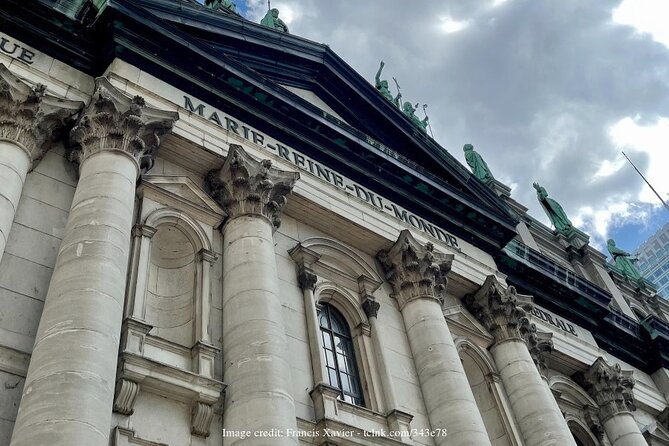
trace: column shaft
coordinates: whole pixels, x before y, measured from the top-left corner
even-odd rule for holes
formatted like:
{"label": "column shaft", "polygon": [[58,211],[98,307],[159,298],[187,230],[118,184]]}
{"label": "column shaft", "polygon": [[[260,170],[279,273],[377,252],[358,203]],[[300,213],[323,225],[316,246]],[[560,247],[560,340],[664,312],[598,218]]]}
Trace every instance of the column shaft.
{"label": "column shaft", "polygon": [[385,412],[388,413],[397,409],[397,400],[395,394],[389,367],[388,367],[381,340],[381,335],[379,332],[379,325],[375,316],[367,318],[369,321],[373,346],[376,356],[378,367],[380,371],[381,382],[385,401]]}
{"label": "column shaft", "polygon": [[517,338],[510,338],[504,341],[497,343],[491,348],[491,352],[520,430],[527,446],[541,446],[551,444],[563,446],[575,446],[575,441],[561,412],[547,384],[542,378],[532,358],[524,341]]}
{"label": "column shaft", "polygon": [[321,338],[320,328],[318,320],[318,316],[315,302],[313,289],[309,287],[305,287],[303,294],[309,343],[312,361],[312,370],[314,378],[314,384],[317,385],[321,383],[328,383],[325,367],[325,357],[324,352],[320,345],[319,339]]}
{"label": "column shaft", "polygon": [[432,429],[447,429],[447,436],[439,436],[434,439],[437,445],[460,446],[487,446],[491,444],[459,356],[439,304],[435,298],[418,298],[410,301],[401,309],[410,346],[416,367],[425,403]]}
{"label": "column shaft", "polygon": [[610,418],[604,422],[604,428],[612,446],[647,446],[647,442],[641,433],[637,424],[632,414],[628,412],[622,412]]}
{"label": "column shaft", "polygon": [[[278,280],[271,223],[265,218],[255,215],[242,215],[227,222],[223,232],[224,245],[223,260],[223,338],[224,380],[229,384],[226,390],[226,405],[224,415],[224,428],[229,431],[237,430],[251,431],[251,437],[244,440],[237,438],[224,438],[224,445],[267,445],[267,439],[253,437],[254,432],[278,430],[285,433],[287,429],[296,429],[296,423],[294,403],[291,393],[291,382],[281,304],[278,294]],[[272,438],[272,444],[283,445],[295,445],[297,441],[295,437]]]}
{"label": "column shaft", "polygon": [[131,156],[119,151],[103,151],[86,158],[81,166],[80,177],[46,299],[25,384],[11,445],[16,446],[50,445],[55,446],[108,446],[120,330],[123,314],[123,305],[138,166]]}
{"label": "column shaft", "polygon": [[0,228],[0,260],[2,259],[10,231],[18,205],[25,179],[31,163],[28,153],[17,144],[6,140],[0,140],[0,186]]}

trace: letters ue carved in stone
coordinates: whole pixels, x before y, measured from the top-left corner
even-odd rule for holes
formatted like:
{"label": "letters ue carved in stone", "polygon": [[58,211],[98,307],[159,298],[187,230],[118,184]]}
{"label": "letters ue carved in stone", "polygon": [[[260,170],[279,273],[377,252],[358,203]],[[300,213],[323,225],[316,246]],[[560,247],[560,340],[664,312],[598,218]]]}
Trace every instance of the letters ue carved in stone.
{"label": "letters ue carved in stone", "polygon": [[574,230],[572,223],[561,206],[558,202],[548,197],[548,194],[545,188],[536,183],[532,183],[537,192],[537,197],[539,201],[554,227],[555,231],[565,236],[571,234]]}

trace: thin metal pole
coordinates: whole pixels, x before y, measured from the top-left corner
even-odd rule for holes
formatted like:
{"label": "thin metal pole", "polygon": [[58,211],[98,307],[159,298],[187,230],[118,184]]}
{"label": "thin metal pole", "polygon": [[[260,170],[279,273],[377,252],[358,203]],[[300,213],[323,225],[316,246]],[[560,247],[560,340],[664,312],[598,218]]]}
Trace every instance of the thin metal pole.
{"label": "thin metal pole", "polygon": [[624,151],[620,152],[624,155],[627,160],[641,177],[644,181],[650,188],[658,198],[667,211],[669,211],[669,205],[667,205],[666,201],[662,199],[660,195],[656,190],[645,177],[636,166],[625,153]]}
{"label": "thin metal pole", "polygon": [[[433,131],[432,130],[430,121],[428,119],[428,126],[430,133],[431,137],[434,139]],[[426,118],[427,117],[428,117],[426,110],[428,106],[427,104],[423,104],[423,110]]]}

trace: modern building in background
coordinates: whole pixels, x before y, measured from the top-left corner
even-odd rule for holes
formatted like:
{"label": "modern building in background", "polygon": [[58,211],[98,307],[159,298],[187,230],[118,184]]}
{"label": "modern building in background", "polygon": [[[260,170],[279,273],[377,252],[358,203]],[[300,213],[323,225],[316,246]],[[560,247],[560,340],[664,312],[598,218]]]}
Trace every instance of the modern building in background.
{"label": "modern building in background", "polygon": [[462,141],[469,170],[424,131],[428,121],[415,117],[415,107],[392,94],[381,70],[372,84],[325,45],[290,34],[277,11],[270,9],[260,25],[235,14],[234,1],[140,0],[5,0],[0,3],[0,446],[163,446],[330,445],[399,446],[624,446],[669,445],[669,304],[639,277],[630,255],[612,242],[613,267],[572,223],[553,192],[536,183],[537,197],[554,227],[536,221],[495,176],[476,148]]}
{"label": "modern building in background", "polygon": [[669,223],[667,223],[645,242],[641,244],[637,251],[638,263],[638,267],[643,276],[657,286],[657,294],[661,296],[665,299],[669,299]]}

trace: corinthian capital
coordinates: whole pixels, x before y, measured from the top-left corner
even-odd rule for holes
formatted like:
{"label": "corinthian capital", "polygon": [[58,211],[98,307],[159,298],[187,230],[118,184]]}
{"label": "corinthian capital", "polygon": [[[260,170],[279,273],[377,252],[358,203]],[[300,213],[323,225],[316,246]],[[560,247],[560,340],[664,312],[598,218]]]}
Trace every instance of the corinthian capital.
{"label": "corinthian capital", "polygon": [[552,351],[554,346],[552,339],[553,334],[545,332],[538,332],[534,323],[527,325],[523,324],[521,330],[521,334],[527,345],[530,354],[539,372],[543,375],[546,371],[545,356]]}
{"label": "corinthian capital", "polygon": [[636,410],[633,394],[633,388],[635,384],[632,371],[622,371],[620,364],[610,365],[600,356],[589,369],[583,373],[578,373],[573,377],[588,393],[597,403],[600,409],[599,415],[602,423],[611,417],[623,412],[630,412]]}
{"label": "corinthian capital", "polygon": [[494,275],[489,275],[480,289],[474,294],[467,295],[464,300],[465,306],[493,336],[497,343],[510,338],[521,338],[521,329],[523,325],[529,325],[529,313],[532,308],[532,297],[518,294],[513,286],[506,288],[500,283]]}
{"label": "corinthian capital", "polygon": [[171,131],[173,124],[178,118],[178,113],[160,110],[146,106],[144,98],[137,96],[131,98],[114,86],[105,78],[97,78],[95,91],[90,102],[82,114],[77,124],[71,131],[71,141],[77,145],[73,153],[74,159],[80,163],[90,155],[106,150],[123,152],[133,157],[138,163],[140,169],[148,170],[152,167],[155,153],[160,144],[162,136]]}
{"label": "corinthian capital", "polygon": [[211,195],[222,207],[232,219],[244,215],[255,215],[267,218],[275,230],[279,227],[281,220],[281,212],[287,201],[286,197],[291,191],[299,177],[299,173],[280,170],[273,168],[270,160],[257,161],[239,145],[231,144],[227,159],[221,168],[210,171],[206,179],[207,186]]}
{"label": "corinthian capital", "polygon": [[66,122],[84,106],[82,102],[60,99],[46,94],[46,86],[38,84],[34,87],[29,86],[11,73],[4,65],[0,63],[0,140],[10,141],[20,146],[29,156],[33,166],[44,156],[54,136],[59,134],[61,129],[65,127]]}
{"label": "corinthian capital", "polygon": [[450,254],[443,254],[434,251],[434,246],[430,243],[422,245],[417,242],[408,230],[403,230],[394,245],[388,250],[379,251],[377,257],[385,271],[386,277],[393,287],[395,296],[398,300],[401,309],[409,302],[418,298],[431,298],[443,302],[443,295],[446,289],[447,281],[447,274],[450,270],[454,256]]}

